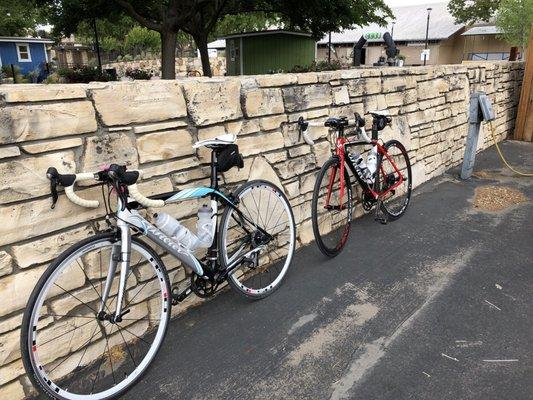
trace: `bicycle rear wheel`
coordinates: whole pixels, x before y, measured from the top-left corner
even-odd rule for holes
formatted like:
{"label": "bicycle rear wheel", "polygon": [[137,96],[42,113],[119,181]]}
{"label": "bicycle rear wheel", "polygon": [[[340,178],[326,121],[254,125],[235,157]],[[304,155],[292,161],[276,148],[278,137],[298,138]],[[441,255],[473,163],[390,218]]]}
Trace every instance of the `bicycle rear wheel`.
{"label": "bicycle rear wheel", "polygon": [[[163,264],[155,252],[140,240],[132,238],[130,271],[127,280],[122,316],[119,321],[112,320],[116,306],[120,269],[120,241],[116,241],[113,234],[103,234],[85,240],[67,250],[54,261],[39,280],[29,300],[24,316],[21,331],[21,346],[24,367],[31,381],[38,390],[53,398],[64,400],[104,400],[117,398],[137,382],[153,360],[165,336],[171,309],[169,280]],[[110,286],[109,296],[103,307],[104,313],[99,312],[106,281]],[[110,264],[118,262],[115,273],[109,276]]]}
{"label": "bicycle rear wheel", "polygon": [[347,167],[344,171],[345,190],[341,200],[340,185],[340,160],[336,157],[332,157],[322,166],[315,183],[312,201],[312,223],[314,235],[317,244],[322,253],[329,257],[333,257],[339,254],[342,250],[347,240],[350,230],[353,209],[352,194],[352,189]]}
{"label": "bicycle rear wheel", "polygon": [[296,238],[295,223],[290,203],[282,191],[270,182],[259,180],[247,182],[237,189],[233,196],[238,200],[238,210],[247,218],[242,218],[234,208],[226,207],[221,219],[219,241],[220,260],[222,268],[226,268],[234,261],[246,254],[252,252],[242,264],[228,277],[228,281],[233,289],[247,298],[260,299],[269,295],[279,287],[289,268],[295,249]]}
{"label": "bicycle rear wheel", "polygon": [[[380,153],[379,167],[376,176],[376,190],[381,193],[389,191],[381,197],[381,210],[386,215],[389,220],[395,220],[401,217],[405,213],[410,201],[412,189],[412,174],[410,160],[405,148],[398,140],[390,140],[383,145],[388,155],[388,157]],[[404,180],[399,184],[400,173]]]}

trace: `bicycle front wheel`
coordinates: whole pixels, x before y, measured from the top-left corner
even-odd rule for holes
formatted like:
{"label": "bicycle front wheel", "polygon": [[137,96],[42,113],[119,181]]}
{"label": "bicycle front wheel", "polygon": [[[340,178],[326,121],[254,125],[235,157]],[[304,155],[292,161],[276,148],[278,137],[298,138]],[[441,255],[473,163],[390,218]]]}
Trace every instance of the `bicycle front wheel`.
{"label": "bicycle front wheel", "polygon": [[[118,320],[114,317],[118,295],[120,272],[120,240],[116,240],[113,234],[102,234],[85,240],[67,250],[54,261],[39,280],[30,298],[24,315],[21,336],[21,347],[24,366],[31,381],[40,392],[57,399],[66,400],[104,400],[117,398],[137,382],[153,360],[164,338],[169,320],[171,307],[169,280],[163,264],[157,254],[143,242],[133,238],[131,245],[130,270],[127,277],[121,316]],[[106,301],[102,299],[107,291],[108,297]]]}
{"label": "bicycle front wheel", "polygon": [[222,267],[226,268],[236,260],[243,259],[239,267],[228,277],[228,281],[234,290],[248,298],[257,299],[266,297],[278,288],[281,284],[291,263],[295,248],[296,235],[294,218],[290,204],[283,192],[270,182],[259,180],[244,183],[233,195],[238,201],[238,209],[226,207],[221,220],[221,230],[219,238],[220,260]]}
{"label": "bicycle front wheel", "polygon": [[352,188],[347,168],[344,169],[344,180],[345,184],[344,191],[341,198],[340,162],[339,158],[333,157],[326,162],[322,167],[315,182],[312,201],[312,223],[314,235],[317,244],[322,253],[329,257],[333,257],[339,254],[342,250],[347,240],[349,234],[353,208],[352,197]]}

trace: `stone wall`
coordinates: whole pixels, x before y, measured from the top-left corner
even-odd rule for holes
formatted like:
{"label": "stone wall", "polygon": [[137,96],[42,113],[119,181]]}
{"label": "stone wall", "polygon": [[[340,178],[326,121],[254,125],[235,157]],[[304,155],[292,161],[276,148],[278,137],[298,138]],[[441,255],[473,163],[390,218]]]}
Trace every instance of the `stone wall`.
{"label": "stone wall", "polygon": [[[155,59],[129,61],[123,61],[110,63],[103,66],[105,68],[115,68],[120,77],[124,76],[127,69],[139,69],[151,72],[155,77],[159,77],[161,74],[161,61],[160,57]],[[197,71],[202,73],[202,69],[201,60],[197,57],[181,57],[175,59],[176,77],[185,77],[191,71]],[[225,57],[210,57],[210,63],[213,76],[224,76],[226,72],[226,61]]]}
{"label": "stone wall", "polygon": [[[31,392],[31,387],[23,372],[19,347],[19,328],[26,301],[37,279],[52,259],[69,246],[103,227],[103,210],[81,208],[72,204],[62,195],[55,210],[50,209],[49,184],[44,174],[48,166],[56,166],[61,172],[90,171],[105,163],[122,163],[145,170],[145,181],[140,185],[143,192],[153,194],[207,183],[209,158],[205,150],[192,150],[193,141],[236,131],[240,148],[245,157],[245,168],[224,174],[228,186],[259,177],[277,182],[290,198],[298,225],[298,244],[303,245],[312,241],[310,201],[317,170],[330,155],[326,128],[310,128],[317,145],[312,148],[300,140],[295,122],[300,115],[315,121],[322,121],[329,116],[351,115],[355,111],[363,114],[372,109],[387,108],[394,117],[393,127],[382,131],[382,139],[397,138],[405,144],[412,160],[415,187],[462,161],[466,133],[469,95],[473,90],[485,90],[492,99],[497,116],[495,124],[499,141],[512,132],[523,72],[523,63],[492,63],[429,67],[346,70],[332,72],[167,81],[100,83],[82,85],[0,85],[0,324],[0,398],[16,400]],[[185,282],[185,271],[168,257],[162,258],[173,271],[173,283]],[[98,187],[79,188],[82,197],[99,198]],[[180,213],[190,224],[197,205],[179,208]],[[175,314],[199,300],[192,298],[175,309]],[[484,135],[479,145],[481,150],[491,144],[490,138]]]}

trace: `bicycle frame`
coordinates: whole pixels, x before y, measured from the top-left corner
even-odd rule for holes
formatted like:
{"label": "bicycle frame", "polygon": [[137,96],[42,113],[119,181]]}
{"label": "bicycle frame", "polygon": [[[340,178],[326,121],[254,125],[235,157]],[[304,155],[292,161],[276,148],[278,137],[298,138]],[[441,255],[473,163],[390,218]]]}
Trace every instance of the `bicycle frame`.
{"label": "bicycle frame", "polygon": [[[347,165],[365,192],[370,193],[375,200],[384,196],[399,186],[404,182],[404,178],[400,171],[386,150],[375,137],[377,136],[377,132],[372,134],[373,138],[369,141],[365,140],[348,140],[344,134],[344,129],[339,129],[335,144],[335,156],[340,160],[340,203],[342,208],[344,203],[343,200],[346,186],[345,179],[345,165]],[[346,162],[346,154],[349,147],[361,145],[368,145],[377,146],[379,157],[378,164],[382,174],[385,174],[381,163],[384,155],[392,165],[396,174],[400,177],[397,182],[383,191],[377,191],[359,176],[351,162]],[[328,189],[325,207],[328,207],[331,196],[332,189],[335,181],[336,169],[330,176],[328,184]],[[364,138],[366,134],[364,128],[360,128]]]}
{"label": "bicycle frame", "polygon": [[[115,316],[122,316],[122,303],[130,268],[131,244],[131,230],[141,233],[151,241],[164,249],[194,271],[195,274],[201,277],[213,278],[216,272],[221,272],[219,279],[224,279],[230,274],[241,264],[242,260],[261,250],[261,245],[241,255],[237,254],[230,259],[227,267],[222,271],[212,271],[208,265],[203,263],[186,247],[175,241],[145,219],[136,210],[137,202],[128,202],[125,206],[119,197],[117,205],[117,227],[120,234],[120,241],[113,247],[110,259],[108,278],[105,283],[99,312],[104,312],[106,302],[109,296],[118,263],[120,262],[119,288]],[[213,224],[213,241],[207,251],[207,260],[216,265],[218,258],[218,202],[232,208],[241,219],[250,223],[263,233],[267,234],[262,228],[256,225],[239,210],[236,203],[218,190],[218,183],[215,152],[213,152],[211,165],[212,173],[210,187],[191,188],[155,196],[153,198],[164,199],[166,204],[195,199],[209,196],[212,210],[212,216],[215,220]],[[178,299],[187,297],[191,292],[190,287],[178,295]],[[164,293],[165,298],[168,298],[168,293]]]}

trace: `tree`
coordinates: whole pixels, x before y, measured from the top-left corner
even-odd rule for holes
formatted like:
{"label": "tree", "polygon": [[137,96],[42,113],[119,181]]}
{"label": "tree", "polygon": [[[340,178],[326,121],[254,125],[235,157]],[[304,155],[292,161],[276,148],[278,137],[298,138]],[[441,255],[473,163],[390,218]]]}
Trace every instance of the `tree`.
{"label": "tree", "polygon": [[457,23],[472,24],[483,21],[487,22],[492,18],[499,7],[501,0],[472,0],[468,1],[462,0],[451,0],[448,5],[448,9],[450,13],[454,18]]}
{"label": "tree", "polygon": [[0,36],[24,36],[35,33],[37,25],[45,23],[46,20],[40,10],[36,5],[34,1],[24,0],[2,0],[0,3]]}
{"label": "tree", "polygon": [[131,29],[126,36],[124,44],[124,51],[136,54],[140,54],[148,52],[157,52],[160,50],[161,42],[159,35],[154,31],[148,30],[147,28],[136,26]]}
{"label": "tree", "polygon": [[253,13],[230,15],[224,15],[217,23],[214,30],[210,35],[210,39],[214,40],[219,37],[235,33],[264,30],[273,25],[279,23],[280,17],[275,14],[270,14],[262,12]]}
{"label": "tree", "polygon": [[500,29],[501,33],[499,36],[512,45],[519,46],[524,50],[527,45],[530,30],[533,23],[533,0],[501,0],[500,6],[496,14],[496,26]]}
{"label": "tree", "polygon": [[162,75],[163,79],[175,79],[175,54],[178,35],[181,31],[192,36],[201,56],[204,75],[211,76],[207,47],[208,41],[220,20],[226,15],[240,15],[254,13],[264,13],[270,15],[279,15],[280,21],[290,28],[310,31],[316,39],[321,37],[324,33],[354,26],[372,23],[385,24],[387,16],[392,17],[392,13],[383,0],[308,0],[303,5],[301,0],[249,0],[245,1],[231,0],[115,0],[111,1],[101,0],[38,0],[49,4],[55,11],[54,16],[61,28],[66,31],[74,29],[80,21],[89,18],[112,18],[121,12],[126,13],[142,26],[159,33],[161,39]]}

